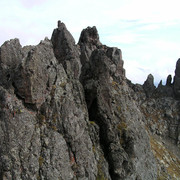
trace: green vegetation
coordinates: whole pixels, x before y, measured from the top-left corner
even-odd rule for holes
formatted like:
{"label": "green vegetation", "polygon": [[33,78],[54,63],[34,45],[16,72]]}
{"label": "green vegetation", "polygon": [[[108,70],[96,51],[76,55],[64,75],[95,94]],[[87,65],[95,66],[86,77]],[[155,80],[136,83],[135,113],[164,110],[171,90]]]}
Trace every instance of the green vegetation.
{"label": "green vegetation", "polygon": [[56,88],[56,85],[53,85],[51,91],[50,95],[52,96],[50,97],[54,97]]}
{"label": "green vegetation", "polygon": [[89,121],[91,125],[95,125],[96,123],[93,121]]}
{"label": "green vegetation", "polygon": [[118,83],[114,81],[112,81],[112,85],[117,92],[118,90]]}
{"label": "green vegetation", "polygon": [[104,159],[103,155],[100,155],[100,158],[97,166],[98,170],[98,174],[97,175],[96,180],[108,180],[105,176],[103,171],[102,168]]}
{"label": "green vegetation", "polygon": [[65,88],[65,87],[67,83],[66,82],[62,82],[60,85],[60,87]]}
{"label": "green vegetation", "polygon": [[164,180],[168,179],[168,178],[167,174],[163,173],[164,174],[158,174],[157,180]]}
{"label": "green vegetation", "polygon": [[14,111],[18,114],[21,114],[23,111],[23,109],[17,109]]}
{"label": "green vegetation", "polygon": [[41,126],[45,124],[45,116],[41,114],[40,114],[38,115],[37,116],[37,117],[39,121],[39,123]]}
{"label": "green vegetation", "polygon": [[97,180],[108,180],[108,179],[104,177],[104,174],[100,174],[102,173],[98,171],[98,175],[96,179]]}
{"label": "green vegetation", "polygon": [[41,155],[39,158],[39,166],[42,167],[43,162],[44,164],[44,159]]}
{"label": "green vegetation", "polygon": [[[161,143],[157,141],[154,137],[150,136],[150,142],[154,155],[160,164],[161,164],[165,167],[168,174],[169,175],[173,178],[178,179],[180,179],[180,161],[173,153],[166,149],[166,147]],[[167,176],[166,173],[159,172],[158,180],[166,179]]]}
{"label": "green vegetation", "polygon": [[54,123],[58,122],[57,121],[58,114],[56,113],[57,114],[53,114],[52,119],[53,124]]}
{"label": "green vegetation", "polygon": [[112,82],[112,86],[117,86],[118,85],[117,82],[113,81]]}
{"label": "green vegetation", "polygon": [[121,106],[118,106],[117,108],[118,112],[121,112]]}
{"label": "green vegetation", "polygon": [[37,180],[41,180],[41,178],[38,174],[37,176]]}
{"label": "green vegetation", "polygon": [[117,127],[120,132],[121,134],[122,132],[122,131],[127,129],[127,124],[124,122],[122,122],[118,124]]}
{"label": "green vegetation", "polygon": [[124,140],[122,134],[123,136],[123,131],[126,131],[127,129],[127,124],[123,121],[117,125],[117,129],[119,130],[120,134],[120,144],[123,145],[124,144]]}
{"label": "green vegetation", "polygon": [[55,131],[57,131],[58,130],[56,126],[52,125],[51,128]]}
{"label": "green vegetation", "polygon": [[92,148],[94,155],[96,153],[96,149],[94,145],[93,144]]}

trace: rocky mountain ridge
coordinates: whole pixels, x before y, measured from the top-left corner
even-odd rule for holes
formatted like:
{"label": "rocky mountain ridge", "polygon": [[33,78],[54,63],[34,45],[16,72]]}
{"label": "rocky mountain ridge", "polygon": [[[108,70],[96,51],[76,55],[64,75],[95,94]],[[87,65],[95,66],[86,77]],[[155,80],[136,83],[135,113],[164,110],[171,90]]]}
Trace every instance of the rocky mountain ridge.
{"label": "rocky mountain ridge", "polygon": [[0,179],[27,180],[61,180],[75,179],[104,180],[108,179],[117,180],[144,180],[167,179],[180,179],[180,109],[179,105],[180,91],[180,59],[177,61],[174,80],[168,75],[166,86],[159,84],[156,89],[153,82],[153,76],[150,74],[143,85],[133,84],[126,78],[123,66],[122,54],[120,49],[103,45],[100,41],[96,27],[88,27],[81,32],[78,45],[64,24],[58,20],[58,26],[53,32],[51,40],[46,38],[36,46],[29,46],[21,47],[18,39],[7,41],[0,48],[0,174]]}

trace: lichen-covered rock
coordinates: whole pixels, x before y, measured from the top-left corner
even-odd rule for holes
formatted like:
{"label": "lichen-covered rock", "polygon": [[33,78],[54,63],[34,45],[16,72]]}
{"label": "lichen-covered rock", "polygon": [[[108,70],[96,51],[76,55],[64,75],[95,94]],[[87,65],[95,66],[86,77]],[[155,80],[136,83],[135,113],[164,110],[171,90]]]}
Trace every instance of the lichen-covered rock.
{"label": "lichen-covered rock", "polygon": [[[11,82],[11,85],[14,90],[11,94],[7,94],[6,89],[1,89],[1,124],[0,132],[2,144],[0,153],[1,161],[0,167],[1,179],[73,179],[74,177],[83,178],[94,179],[98,171],[92,147],[92,143],[88,131],[88,114],[84,97],[82,86],[78,80],[74,80],[69,79],[63,67],[54,56],[53,47],[50,40],[46,39],[35,47],[30,47],[26,48],[27,55],[24,55],[15,70],[14,77]],[[22,158],[20,157],[22,152]],[[7,144],[7,146],[2,145]]]}
{"label": "lichen-covered rock", "polygon": [[67,179],[71,179],[73,176],[73,172],[71,169],[67,144],[62,136],[52,128],[42,125],[39,121],[45,117],[38,117],[36,112],[26,109],[20,100],[14,95],[10,94],[5,90],[2,87],[0,91],[1,105],[1,110],[0,114],[1,118],[0,125],[1,148],[0,175],[1,179],[38,179],[42,178],[51,179],[52,177],[56,179],[60,178]]}
{"label": "lichen-covered rock", "polygon": [[171,76],[168,76],[167,80],[166,85],[162,85],[162,80],[159,84],[158,87],[153,90],[150,96],[145,97],[144,94],[148,92],[148,87],[145,93],[145,88],[143,92],[142,85],[134,85],[130,84],[130,86],[133,90],[131,95],[136,102],[138,102],[141,111],[144,115],[144,122],[146,125],[146,129],[150,135],[151,145],[152,150],[156,158],[158,170],[158,179],[180,179],[180,163],[179,159],[180,157],[179,144],[180,130],[179,132],[180,122],[180,106],[177,94],[174,90],[175,84],[172,80]]}
{"label": "lichen-covered rock", "polygon": [[17,95],[24,99],[25,103],[31,104],[36,106],[39,107],[45,100],[46,96],[48,96],[52,87],[56,80],[56,66],[55,68],[56,60],[53,51],[51,42],[49,40],[45,39],[45,40],[35,47],[31,49],[25,57],[22,62],[16,70],[14,81],[14,85],[15,89]]}
{"label": "lichen-covered rock", "polygon": [[[86,98],[90,116],[90,120],[95,122],[99,127],[100,145],[104,152],[106,158],[109,164],[109,172],[112,179],[136,179],[138,176],[142,179],[156,179],[156,167],[155,160],[151,151],[148,139],[148,136],[143,128],[140,128],[144,125],[141,124],[143,116],[137,108],[136,103],[132,101],[129,95],[129,88],[124,79],[124,74],[111,73],[111,65],[115,64],[110,55],[108,58],[106,50],[102,49],[96,49],[92,54],[90,58],[90,68],[91,68],[89,72],[93,72],[92,78],[84,80],[84,86]],[[141,149],[145,152],[145,156],[142,156]],[[144,168],[145,161],[148,169]],[[121,57],[117,58],[120,62]],[[138,163],[136,162],[136,158],[138,159]],[[117,65],[114,66],[118,69]]]}
{"label": "lichen-covered rock", "polygon": [[0,74],[1,78],[0,85],[0,179],[27,180],[69,180],[73,179],[84,180],[148,180],[180,178],[179,162],[180,126],[180,118],[178,94],[178,80],[179,65],[177,64],[174,82],[171,82],[172,78],[168,76],[166,85],[159,84],[157,89],[153,83],[153,76],[149,75],[144,85],[135,85],[125,78],[121,49],[109,47],[101,44],[96,27],[89,27],[83,30],[77,46],[70,32],[62,22],[58,20],[58,28],[53,31],[51,40],[45,39],[36,46],[26,46],[22,48],[18,39],[7,41],[0,47]]}

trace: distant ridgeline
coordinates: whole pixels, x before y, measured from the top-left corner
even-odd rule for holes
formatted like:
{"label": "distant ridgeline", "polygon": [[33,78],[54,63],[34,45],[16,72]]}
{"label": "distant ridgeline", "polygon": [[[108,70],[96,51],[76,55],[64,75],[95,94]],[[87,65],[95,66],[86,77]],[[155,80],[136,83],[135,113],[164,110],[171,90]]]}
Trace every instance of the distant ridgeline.
{"label": "distant ridgeline", "polygon": [[5,180],[68,180],[72,179],[85,180],[135,180],[180,179],[180,64],[180,60],[177,61],[174,80],[169,75],[165,86],[160,83],[156,89],[154,85],[154,78],[150,74],[143,85],[134,84],[126,78],[123,63],[121,50],[115,47],[108,47],[100,42],[96,27],[88,27],[81,32],[78,45],[64,24],[58,20],[58,26],[53,32],[51,40],[46,38],[36,46],[21,46],[18,39],[7,41],[0,47],[0,173],[0,179]]}

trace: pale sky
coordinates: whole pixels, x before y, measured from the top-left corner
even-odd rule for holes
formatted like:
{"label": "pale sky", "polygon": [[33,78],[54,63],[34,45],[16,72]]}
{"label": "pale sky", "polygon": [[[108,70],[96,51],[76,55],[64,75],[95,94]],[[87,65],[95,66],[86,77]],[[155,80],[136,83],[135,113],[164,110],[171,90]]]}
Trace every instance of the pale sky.
{"label": "pale sky", "polygon": [[98,30],[101,42],[111,47],[115,46],[122,50],[125,70],[126,69],[126,77],[134,83],[143,83],[146,79],[148,74],[152,73],[155,78],[155,83],[158,84],[161,79],[165,82],[168,75],[170,74],[174,77],[174,72],[177,59],[180,58],[180,37],[179,33],[180,29],[180,15],[179,10],[180,4],[180,0],[107,0],[25,0],[0,0],[0,46],[7,40],[15,38],[19,38],[22,45],[33,45],[37,44],[46,37],[51,38],[52,32],[57,25],[57,21],[60,20],[65,23],[67,27],[77,42],[79,38],[81,31],[88,26],[96,26]]}

